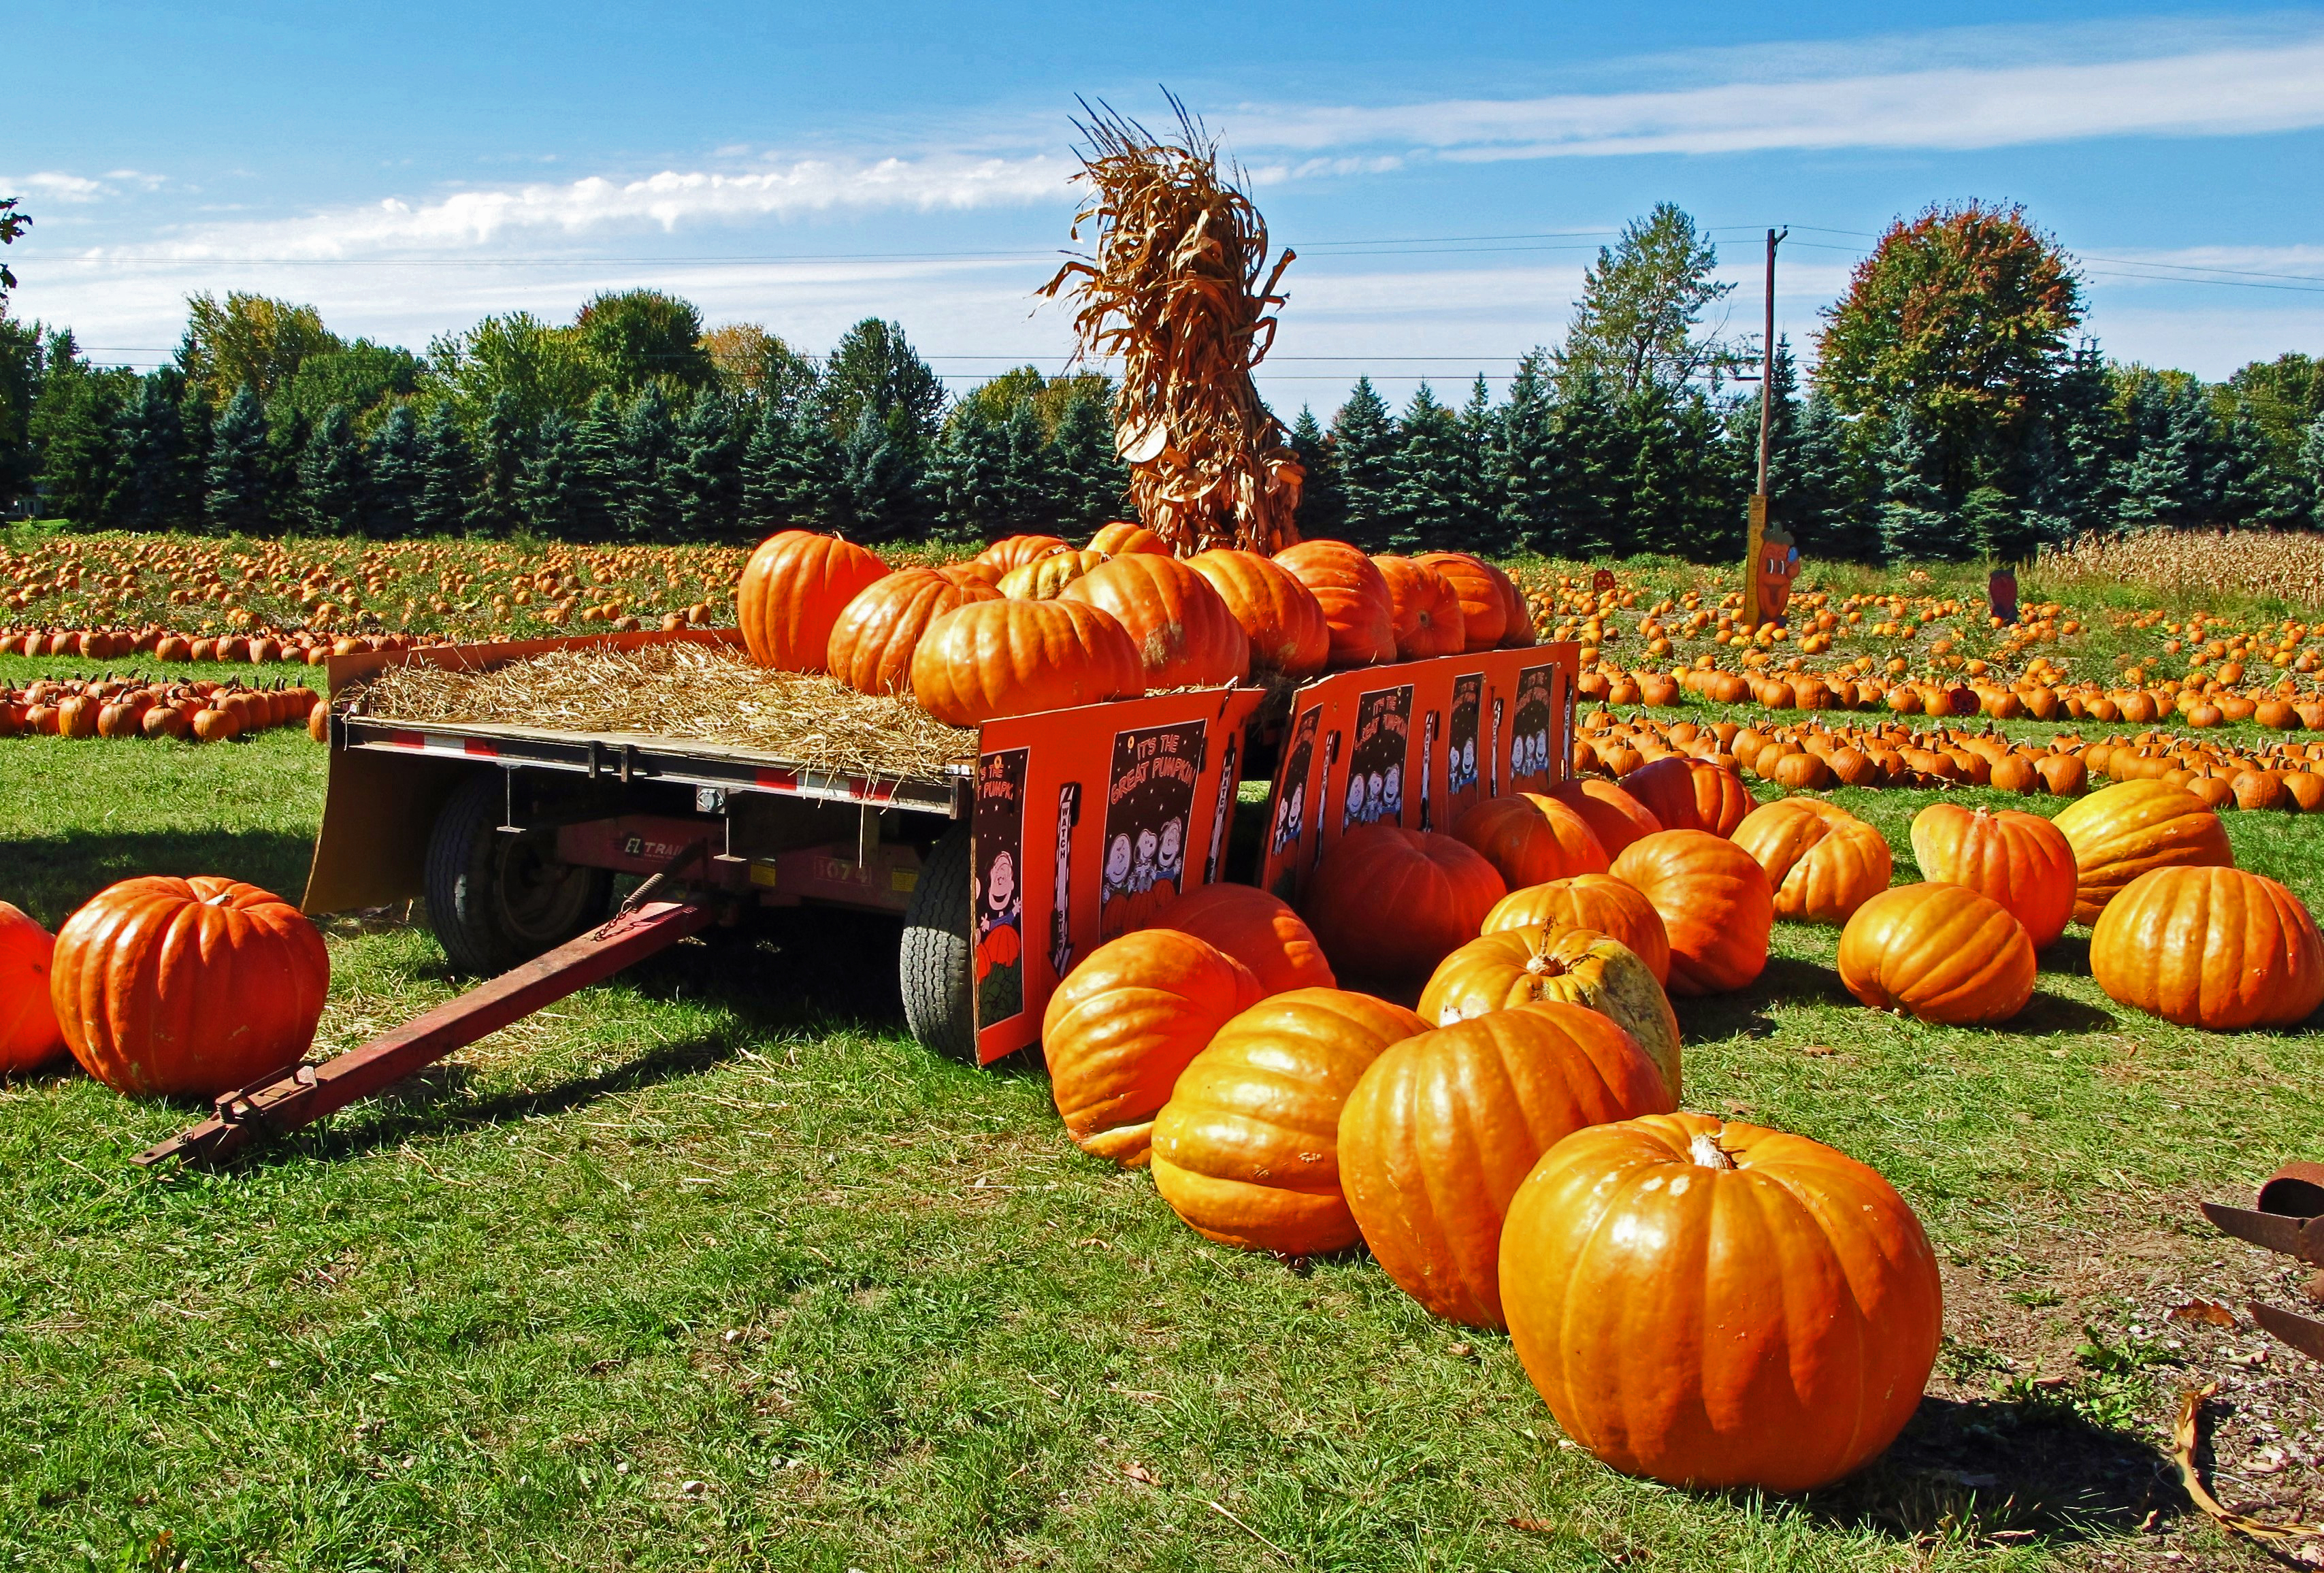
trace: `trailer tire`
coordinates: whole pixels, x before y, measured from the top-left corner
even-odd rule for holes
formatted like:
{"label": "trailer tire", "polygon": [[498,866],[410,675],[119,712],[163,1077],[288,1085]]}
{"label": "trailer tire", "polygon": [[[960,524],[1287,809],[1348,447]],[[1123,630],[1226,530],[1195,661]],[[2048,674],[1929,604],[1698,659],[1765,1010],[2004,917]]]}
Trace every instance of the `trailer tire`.
{"label": "trailer tire", "polygon": [[977,1063],[970,932],[972,867],[970,826],[964,819],[953,825],[936,843],[922,866],[905,914],[899,967],[906,1020],[916,1040],[936,1054],[969,1064]]}
{"label": "trailer tire", "polygon": [[610,900],[611,872],[561,863],[530,838],[501,834],[508,788],[500,770],[484,770],[455,791],[441,809],[430,834],[423,888],[431,927],[456,971],[480,977],[497,975],[563,944],[602,920]]}

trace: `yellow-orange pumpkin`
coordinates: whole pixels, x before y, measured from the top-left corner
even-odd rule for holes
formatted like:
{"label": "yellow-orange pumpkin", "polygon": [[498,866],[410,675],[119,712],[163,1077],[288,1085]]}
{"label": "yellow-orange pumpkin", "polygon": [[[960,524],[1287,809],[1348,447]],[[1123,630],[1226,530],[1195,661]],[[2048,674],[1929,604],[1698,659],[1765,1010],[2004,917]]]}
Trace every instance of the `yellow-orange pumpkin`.
{"label": "yellow-orange pumpkin", "polygon": [[912,653],[911,680],[915,699],[933,717],[950,725],[971,727],[986,720],[1139,696],[1145,690],[1144,673],[1130,637],[1111,616],[1095,607],[1059,598],[1047,601],[982,600],[961,606],[931,620]]}
{"label": "yellow-orange pumpkin", "polygon": [[1134,554],[1173,555],[1168,542],[1157,533],[1132,521],[1112,521],[1100,527],[1089,541],[1089,549],[1110,556]]}
{"label": "yellow-orange pumpkin", "polygon": [[2037,964],[2027,930],[1998,902],[1966,886],[1925,882],[1887,890],[1860,906],[1843,930],[1838,960],[1841,982],[1858,1000],[1877,1009],[1899,1009],[1923,1020],[1954,1026],[1988,1025],[2017,1015],[2032,995]]}
{"label": "yellow-orange pumpkin", "polygon": [[1489,862],[1453,837],[1378,823],[1351,828],[1327,850],[1302,900],[1303,913],[1341,979],[1418,980],[1425,977],[1444,957],[1478,933],[1484,915],[1507,891]]}
{"label": "yellow-orange pumpkin", "polygon": [[2077,862],[2078,887],[2073,917],[2093,923],[2108,902],[2132,881],[2153,868],[2170,866],[2234,866],[2233,854],[2218,816],[2185,790],[2157,780],[2124,781],[2081,798],[2061,811],[2053,822],[2070,846]]}
{"label": "yellow-orange pumpkin", "polygon": [[1667,1082],[1674,1103],[1683,1095],[1680,1029],[1663,986],[1636,953],[1606,934],[1589,930],[1526,927],[1489,932],[1455,950],[1434,970],[1419,1000],[1418,1013],[1433,1025],[1442,1026],[1537,1001],[1561,1001],[1597,1011],[1623,1028],[1649,1057]]}
{"label": "yellow-orange pumpkin", "polygon": [[2036,950],[2059,939],[2073,912],[2078,883],[2075,856],[2064,835],[2048,819],[2015,810],[1993,811],[1940,802],[1920,810],[1910,827],[1911,846],[1925,880],[1968,886],[1998,902],[2024,924]]}
{"label": "yellow-orange pumpkin", "polygon": [[815,671],[825,668],[833,627],[849,603],[889,571],[885,564],[870,551],[835,537],[793,530],[782,532],[762,541],[744,565],[737,592],[737,622],[751,658],[761,666],[787,671]]}
{"label": "yellow-orange pumpkin", "polygon": [[1397,652],[1393,602],[1388,583],[1370,558],[1345,541],[1317,540],[1298,543],[1276,554],[1273,560],[1297,578],[1315,597],[1324,615],[1330,637],[1328,664],[1332,668],[1354,667],[1395,660]]}
{"label": "yellow-orange pumpkin", "polygon": [[2178,1024],[2218,1031],[2289,1026],[2304,1021],[2324,1004],[2324,943],[2311,917],[2292,891],[2274,880],[2227,867],[2178,867],[2152,869],[2124,888],[2100,914],[2090,939],[2091,976],[2111,998]]}
{"label": "yellow-orange pumpkin", "polygon": [[1579,874],[1604,873],[1611,861],[1587,822],[1565,802],[1544,795],[1520,792],[1479,801],[1463,813],[1453,826],[1453,836],[1487,858],[1512,891]]}
{"label": "yellow-orange pumpkin", "polygon": [[1586,874],[1511,891],[1489,911],[1480,927],[1483,933],[1534,925],[1597,930],[1618,939],[1643,960],[1659,983],[1666,984],[1670,961],[1669,941],[1661,918],[1646,897],[1633,886],[1609,874]]}
{"label": "yellow-orange pumpkin", "polygon": [[832,627],[826,655],[826,669],[835,680],[866,694],[892,694],[909,690],[912,655],[931,621],[959,606],[998,598],[1001,592],[982,586],[959,584],[931,569],[908,569],[889,574],[856,595]]}
{"label": "yellow-orange pumpkin", "polygon": [[65,1057],[67,1045],[53,1008],[50,978],[55,939],[37,921],[8,902],[0,902],[0,1077],[22,1075]]}
{"label": "yellow-orange pumpkin", "polygon": [[1389,588],[1397,659],[1416,660],[1462,652],[1465,643],[1462,609],[1458,591],[1442,574],[1411,558],[1379,554],[1372,559]]}
{"label": "yellow-orange pumpkin", "polygon": [[1321,604],[1305,584],[1274,560],[1257,553],[1224,548],[1205,551],[1186,561],[1216,589],[1250,640],[1253,671],[1277,673],[1296,680],[1323,671],[1330,657],[1332,634]]}
{"label": "yellow-orange pumpkin", "polygon": [[1066,586],[1058,599],[1098,607],[1112,615],[1129,634],[1140,660],[1148,689],[1222,685],[1248,678],[1250,668],[1250,643],[1224,600],[1202,574],[1173,557],[1135,552],[1111,560]]}
{"label": "yellow-orange pumpkin", "polygon": [[1439,573],[1452,586],[1461,607],[1464,653],[1496,649],[1507,636],[1512,606],[1523,619],[1523,597],[1502,570],[1469,552],[1441,551],[1420,554],[1414,560]]}
{"label": "yellow-orange pumpkin", "polygon": [[1062,593],[1067,586],[1108,560],[1107,555],[1098,551],[1068,551],[1051,553],[1013,568],[1001,577],[996,587],[1000,593],[1012,599],[1049,599]]}
{"label": "yellow-orange pumpkin", "polygon": [[1336,978],[1312,931],[1286,902],[1253,886],[1224,882],[1194,888],[1162,909],[1151,926],[1171,928],[1204,939],[1250,968],[1268,995],[1305,987],[1336,987]]}
{"label": "yellow-orange pumpkin", "polygon": [[1609,873],[1642,892],[1662,918],[1671,948],[1670,993],[1691,995],[1725,992],[1747,986],[1764,970],[1774,919],[1773,892],[1765,871],[1748,853],[1724,838],[1699,830],[1664,830],[1634,842],[1615,858]]}
{"label": "yellow-orange pumpkin", "polygon": [[1618,785],[1652,815],[1660,828],[1698,829],[1720,836],[1729,836],[1756,806],[1753,798],[1737,773],[1700,759],[1674,755],[1645,763],[1623,775]]}
{"label": "yellow-orange pumpkin", "polygon": [[1626,790],[1615,783],[1592,777],[1565,781],[1552,787],[1548,794],[1578,812],[1598,837],[1609,858],[1618,857],[1631,843],[1665,828],[1655,816]]}
{"label": "yellow-orange pumpkin", "polygon": [[1731,839],[1761,864],[1773,887],[1777,916],[1812,922],[1841,924],[1871,896],[1888,887],[1893,864],[1891,850],[1877,828],[1831,803],[1812,798],[1787,798],[1758,807],[1736,828]]}

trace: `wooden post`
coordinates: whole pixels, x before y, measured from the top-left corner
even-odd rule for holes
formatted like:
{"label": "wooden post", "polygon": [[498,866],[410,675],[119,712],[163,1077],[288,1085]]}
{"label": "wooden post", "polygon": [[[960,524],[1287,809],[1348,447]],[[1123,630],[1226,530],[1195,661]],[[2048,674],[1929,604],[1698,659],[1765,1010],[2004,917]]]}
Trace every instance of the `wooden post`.
{"label": "wooden post", "polygon": [[1767,523],[1773,358],[1775,340],[1774,293],[1776,251],[1781,239],[1787,236],[1787,227],[1780,233],[1772,227],[1766,231],[1765,304],[1761,403],[1756,489],[1749,504],[1741,625],[1747,632],[1755,632],[1762,619],[1758,587],[1758,560]]}

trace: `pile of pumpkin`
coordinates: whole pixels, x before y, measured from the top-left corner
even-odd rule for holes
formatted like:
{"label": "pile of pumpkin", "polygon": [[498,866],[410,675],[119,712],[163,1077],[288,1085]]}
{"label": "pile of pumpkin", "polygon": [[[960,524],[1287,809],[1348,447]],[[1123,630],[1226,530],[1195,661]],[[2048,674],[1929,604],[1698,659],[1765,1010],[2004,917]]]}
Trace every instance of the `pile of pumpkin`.
{"label": "pile of pumpkin", "polygon": [[964,726],[1003,717],[1140,696],[1155,690],[1277,678],[1296,680],[1341,668],[1532,643],[1532,628],[1516,585],[1496,567],[1463,552],[1371,557],[1340,541],[1309,541],[1272,556],[1223,548],[1179,560],[1159,536],[1132,523],[1114,522],[1080,550],[1056,535],[1010,536],[966,562],[893,571],[871,551],[835,537],[792,530],[766,540],[746,563],[738,593],[740,631],[754,662],[780,671],[824,672],[865,694],[909,696],[938,720]]}
{"label": "pile of pumpkin", "polygon": [[2038,953],[2075,917],[2093,921],[2092,973],[2112,997],[2173,1022],[2218,1029],[2289,1024],[2324,1004],[2324,939],[2284,886],[2234,869],[2219,819],[2185,791],[2156,781],[2118,784],[2071,804],[2057,820],[1935,803],[1912,827],[1926,883],[1891,888],[1892,853],[1877,829],[1822,800],[1794,796],[1756,807],[1733,770],[1672,755],[1615,782],[1589,779],[1475,805],[1444,836],[1379,824],[1351,830],[1324,856],[1301,908],[1240,885],[1200,888],[1083,960],[1050,999],[1041,1035],[1056,1107],[1073,1141],[1096,1157],[1152,1170],[1159,1196],[1199,1234],[1232,1246],[1297,1256],[1366,1245],[1394,1281],[1436,1316],[1508,1331],[1526,1370],[1571,1439],[1618,1468],[1681,1485],[1800,1490],[1838,1478],[1885,1449],[1914,1410],[1938,1349],[1942,1296],[1923,1228],[1895,1189],[1865,1165],[1802,1137],[1680,1111],[1683,1054],[1670,997],[1735,991],[1760,975],[1776,920],[1841,924],[1840,980],[1865,1004],[1964,1027],[2007,1020],[2032,997]]}
{"label": "pile of pumpkin", "polygon": [[198,742],[223,741],[287,725],[303,725],[317,737],[327,736],[327,705],[306,686],[247,687],[237,681],[169,681],[108,676],[104,678],[37,680],[20,689],[0,687],[0,737],[26,735],[112,738],[174,738]]}
{"label": "pile of pumpkin", "polygon": [[1763,730],[1726,721],[1707,726],[1637,717],[1626,722],[1601,709],[1587,717],[1572,754],[1575,771],[1623,776],[1642,763],[1675,754],[1695,757],[1797,791],[1849,786],[1939,787],[1954,782],[2024,793],[2077,797],[2093,782],[2158,779],[2186,789],[2209,808],[2314,811],[2324,808],[2324,750],[2286,739],[2260,751],[2154,732],[2091,742],[2068,733],[2043,741],[2012,740],[1988,726],[1981,732],[1943,727],[1924,731],[1893,722],[1863,728],[1815,723]]}

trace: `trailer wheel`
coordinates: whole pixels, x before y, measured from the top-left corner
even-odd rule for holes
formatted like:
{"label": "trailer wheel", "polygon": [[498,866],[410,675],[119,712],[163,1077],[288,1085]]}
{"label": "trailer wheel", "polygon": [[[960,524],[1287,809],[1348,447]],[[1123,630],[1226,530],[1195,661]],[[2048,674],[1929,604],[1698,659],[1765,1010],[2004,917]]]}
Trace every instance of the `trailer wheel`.
{"label": "trailer wheel", "polygon": [[905,916],[899,962],[899,980],[907,1022],[918,1041],[936,1054],[973,1065],[976,1059],[970,931],[972,859],[969,823],[956,822],[937,840],[922,866]]}
{"label": "trailer wheel", "polygon": [[423,884],[430,925],[456,970],[473,976],[494,976],[570,940],[603,917],[610,898],[612,873],[563,863],[531,838],[500,834],[507,788],[499,771],[484,771],[455,791],[439,812],[431,833]]}

